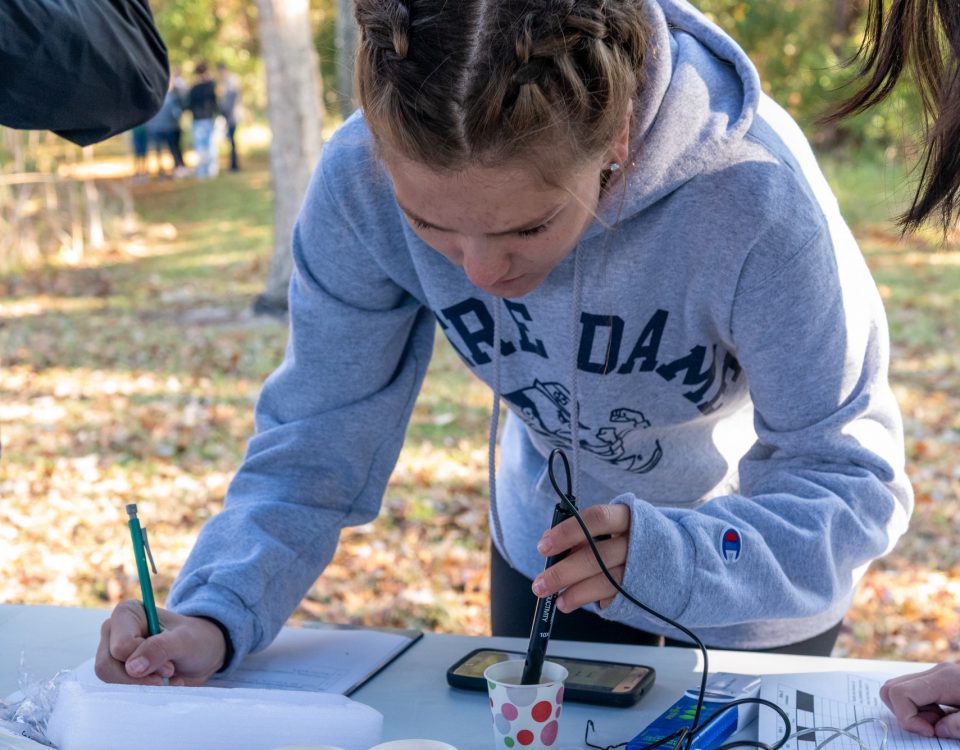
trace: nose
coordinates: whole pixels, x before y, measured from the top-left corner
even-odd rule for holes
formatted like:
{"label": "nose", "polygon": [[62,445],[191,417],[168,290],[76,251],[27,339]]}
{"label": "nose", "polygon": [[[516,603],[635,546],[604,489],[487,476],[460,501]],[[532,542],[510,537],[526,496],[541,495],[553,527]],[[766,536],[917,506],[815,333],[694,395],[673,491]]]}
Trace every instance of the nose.
{"label": "nose", "polygon": [[483,238],[465,238],[461,244],[462,264],[463,269],[469,280],[476,286],[483,288],[494,284],[508,275],[510,262],[508,254],[498,250]]}

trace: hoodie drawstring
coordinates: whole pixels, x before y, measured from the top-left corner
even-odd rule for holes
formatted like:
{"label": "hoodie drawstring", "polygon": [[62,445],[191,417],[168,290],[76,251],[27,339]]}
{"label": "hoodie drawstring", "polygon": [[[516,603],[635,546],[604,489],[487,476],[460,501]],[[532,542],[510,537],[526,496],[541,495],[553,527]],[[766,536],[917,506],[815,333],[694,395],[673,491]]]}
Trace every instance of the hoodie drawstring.
{"label": "hoodie drawstring", "polygon": [[[503,558],[511,568],[515,568],[505,542],[498,506],[496,478],[496,454],[500,412],[501,358],[499,339],[501,327],[501,300],[494,298],[493,357],[494,361],[493,398],[488,440],[488,477],[491,517],[494,540]],[[578,383],[577,350],[579,318],[582,296],[583,261],[579,243],[574,250],[574,272],[573,293],[570,328],[571,354],[570,358],[571,422],[570,432],[572,459],[572,473],[571,494],[576,496],[579,483],[579,431],[580,413],[578,397]]]}
{"label": "hoodie drawstring", "polygon": [[501,303],[498,298],[494,298],[494,316],[493,347],[494,371],[493,400],[488,439],[488,478],[491,516],[495,541],[502,556],[510,567],[514,568],[505,541],[497,504],[496,475],[496,458],[497,436],[499,424],[500,405],[501,363],[499,340],[501,324]]}
{"label": "hoodie drawstring", "polygon": [[582,255],[579,242],[574,250],[574,277],[569,336],[571,344],[570,366],[571,410],[571,431],[572,475],[570,494],[574,497],[578,497],[579,479],[579,431],[580,415],[577,360],[578,356],[579,326],[579,317],[582,299],[582,286],[583,266]]}

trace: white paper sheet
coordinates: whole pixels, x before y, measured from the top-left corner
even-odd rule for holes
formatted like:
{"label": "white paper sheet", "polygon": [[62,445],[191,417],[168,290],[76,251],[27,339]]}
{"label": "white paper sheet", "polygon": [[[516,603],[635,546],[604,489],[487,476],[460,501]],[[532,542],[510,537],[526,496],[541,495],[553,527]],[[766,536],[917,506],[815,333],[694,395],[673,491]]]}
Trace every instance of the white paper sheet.
{"label": "white paper sheet", "polygon": [[248,656],[234,673],[225,678],[214,678],[207,683],[212,687],[236,687],[320,691],[345,694],[411,644],[409,635],[374,630],[358,629],[288,628],[283,629],[271,645],[263,652]]}
{"label": "white paper sheet", "polygon": [[[817,673],[771,675],[763,678],[760,696],[775,703],[785,710],[792,724],[792,732],[819,727],[834,727],[843,729],[863,719],[875,718],[885,722],[888,731],[887,750],[960,750],[960,740],[929,739],[901,730],[896,719],[879,698],[879,689],[886,679],[883,674]],[[778,740],[783,734],[783,721],[773,710],[760,708],[759,741],[769,743]],[[871,750],[880,750],[884,729],[875,721],[850,730]],[[813,750],[833,733],[827,731],[811,732],[789,740],[782,750]],[[863,750],[858,743],[842,735],[830,742],[823,750]]]}

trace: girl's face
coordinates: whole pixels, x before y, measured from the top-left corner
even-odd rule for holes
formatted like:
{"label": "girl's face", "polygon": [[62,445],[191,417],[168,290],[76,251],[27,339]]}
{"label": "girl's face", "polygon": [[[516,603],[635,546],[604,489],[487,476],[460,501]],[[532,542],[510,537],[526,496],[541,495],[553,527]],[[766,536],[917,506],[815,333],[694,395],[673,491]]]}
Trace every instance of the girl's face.
{"label": "girl's face", "polygon": [[397,200],[415,233],[427,244],[463,270],[474,285],[497,297],[519,297],[532,291],[572,252],[579,238],[591,221],[598,202],[601,170],[609,163],[609,159],[590,163],[571,173],[556,185],[546,184],[536,170],[523,165],[500,167],[471,167],[460,172],[437,171],[421,164],[393,155],[388,162]]}

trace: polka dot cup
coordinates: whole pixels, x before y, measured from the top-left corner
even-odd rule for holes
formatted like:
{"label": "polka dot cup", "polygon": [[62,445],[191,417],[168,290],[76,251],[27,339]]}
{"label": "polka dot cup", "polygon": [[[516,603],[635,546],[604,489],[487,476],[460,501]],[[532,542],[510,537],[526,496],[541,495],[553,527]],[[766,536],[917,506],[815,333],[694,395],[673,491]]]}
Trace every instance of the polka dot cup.
{"label": "polka dot cup", "polygon": [[524,662],[520,659],[500,662],[489,666],[483,674],[487,682],[492,716],[496,750],[551,750],[557,747],[564,686],[568,673],[564,667],[548,661],[543,666],[540,685],[520,685]]}

